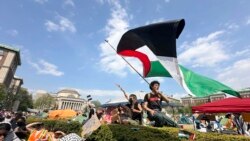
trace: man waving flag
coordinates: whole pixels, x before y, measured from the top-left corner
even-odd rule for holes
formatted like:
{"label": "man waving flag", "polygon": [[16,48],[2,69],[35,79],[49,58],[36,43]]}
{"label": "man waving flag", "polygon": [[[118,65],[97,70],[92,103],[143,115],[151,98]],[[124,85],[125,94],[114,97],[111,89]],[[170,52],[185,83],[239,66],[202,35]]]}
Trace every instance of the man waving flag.
{"label": "man waving flag", "polygon": [[[117,48],[117,52],[119,55],[138,58],[143,64],[143,73],[144,77],[157,77],[155,76],[171,77],[177,81],[188,93],[194,96],[201,97],[207,96],[220,91],[230,94],[234,96],[240,97],[239,93],[235,91],[229,87],[219,82],[197,74],[189,70],[178,64],[176,48],[176,40],[180,35],[185,25],[184,19],[175,20],[159,23],[149,25],[129,30],[122,36],[119,43]],[[141,48],[148,48],[148,52],[143,49]]]}

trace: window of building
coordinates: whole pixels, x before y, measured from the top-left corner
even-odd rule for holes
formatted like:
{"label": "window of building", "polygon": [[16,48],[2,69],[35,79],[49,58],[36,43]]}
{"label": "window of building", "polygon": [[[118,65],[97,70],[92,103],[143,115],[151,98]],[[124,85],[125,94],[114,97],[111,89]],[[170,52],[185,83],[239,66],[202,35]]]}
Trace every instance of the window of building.
{"label": "window of building", "polygon": [[15,73],[17,66],[17,60],[15,59],[17,59],[16,55],[12,61],[11,66],[10,66],[13,73]]}
{"label": "window of building", "polygon": [[4,53],[4,51],[0,49],[0,62],[2,60]]}
{"label": "window of building", "polygon": [[9,71],[5,79],[5,82],[4,83],[6,87],[9,87],[11,82],[14,75],[13,75],[12,71]]}

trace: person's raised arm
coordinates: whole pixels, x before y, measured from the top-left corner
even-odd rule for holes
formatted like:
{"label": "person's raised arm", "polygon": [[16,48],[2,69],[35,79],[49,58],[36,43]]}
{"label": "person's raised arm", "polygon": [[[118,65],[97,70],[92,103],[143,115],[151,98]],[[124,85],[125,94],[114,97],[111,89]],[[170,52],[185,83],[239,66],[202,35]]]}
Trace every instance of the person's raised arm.
{"label": "person's raised arm", "polygon": [[169,103],[170,99],[165,95],[159,92],[158,91],[158,96],[159,94],[163,101],[164,101],[168,103]]}
{"label": "person's raised arm", "polygon": [[57,131],[54,133],[62,134],[63,136],[67,135],[63,132],[61,131]]}
{"label": "person's raised arm", "polygon": [[116,84],[120,89],[123,93],[126,99],[129,100],[129,98],[124,89],[118,84]]}
{"label": "person's raised arm", "polygon": [[42,122],[33,122],[35,123],[31,123],[27,125],[26,124],[26,129],[30,132],[34,129],[33,126],[37,124],[40,124]]}

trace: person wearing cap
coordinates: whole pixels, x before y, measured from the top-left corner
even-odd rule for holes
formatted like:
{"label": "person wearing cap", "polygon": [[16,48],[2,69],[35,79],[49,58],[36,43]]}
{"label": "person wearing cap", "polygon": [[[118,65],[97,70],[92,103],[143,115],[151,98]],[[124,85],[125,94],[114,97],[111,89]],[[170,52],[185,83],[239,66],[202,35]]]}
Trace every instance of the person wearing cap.
{"label": "person wearing cap", "polygon": [[149,87],[151,90],[151,92],[145,95],[144,100],[143,108],[147,111],[148,117],[150,121],[155,121],[155,125],[153,126],[160,127],[167,126],[174,127],[178,127],[178,124],[173,121],[173,120],[168,117],[163,113],[161,112],[162,110],[162,101],[169,102],[168,98],[161,93],[159,91],[160,83],[157,81],[152,81],[149,86]]}

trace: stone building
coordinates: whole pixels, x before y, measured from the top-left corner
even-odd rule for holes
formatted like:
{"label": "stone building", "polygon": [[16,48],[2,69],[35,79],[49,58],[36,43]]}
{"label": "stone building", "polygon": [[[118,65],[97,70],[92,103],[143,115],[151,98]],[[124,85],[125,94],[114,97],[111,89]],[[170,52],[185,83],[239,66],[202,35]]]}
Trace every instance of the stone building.
{"label": "stone building", "polygon": [[57,101],[57,104],[58,108],[56,109],[70,109],[78,111],[82,111],[86,108],[87,104],[87,101],[81,98],[80,99],[80,95],[76,90],[70,89],[65,89],[58,91],[56,97]]}
{"label": "stone building", "polygon": [[23,83],[23,79],[21,78],[17,78],[19,77],[14,76],[14,78],[13,78],[9,87],[9,91],[14,95],[16,95],[21,87],[21,86]]}
{"label": "stone building", "polygon": [[[192,106],[201,104],[215,101],[223,99],[227,97],[226,94],[221,92],[222,93],[219,93],[205,97],[200,98],[198,97],[185,97],[181,98],[181,103],[185,106]],[[243,98],[250,98],[250,88],[246,88],[238,91]]]}
{"label": "stone building", "polygon": [[226,94],[222,93],[218,93],[218,94],[211,95],[206,97],[185,97],[181,98],[181,103],[185,106],[191,106],[198,105],[214,101],[220,100],[226,98]]}
{"label": "stone building", "polygon": [[237,92],[241,93],[240,94],[242,98],[250,98],[250,87],[248,88],[243,89]]}
{"label": "stone building", "polygon": [[20,51],[11,47],[6,45],[0,44],[0,84],[2,84],[7,88],[9,88],[12,81],[14,77],[14,75],[18,66],[21,65],[20,52]]}

